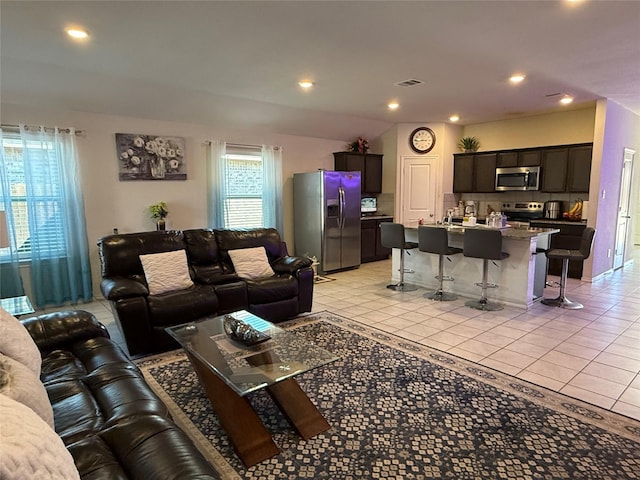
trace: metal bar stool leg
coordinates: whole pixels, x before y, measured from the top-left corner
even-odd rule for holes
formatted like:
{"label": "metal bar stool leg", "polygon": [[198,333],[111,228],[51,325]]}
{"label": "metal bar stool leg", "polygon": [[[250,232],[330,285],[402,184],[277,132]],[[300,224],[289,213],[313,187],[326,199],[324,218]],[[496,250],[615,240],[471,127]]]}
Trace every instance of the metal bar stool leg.
{"label": "metal bar stool leg", "polygon": [[432,300],[441,301],[452,301],[457,299],[459,297],[457,295],[443,291],[444,271],[444,255],[439,255],[439,273],[437,278],[439,279],[439,284],[438,289],[433,292],[424,294],[424,297]]}
{"label": "metal bar stool leg", "polygon": [[399,283],[395,284],[387,285],[387,288],[402,292],[408,292],[417,290],[417,287],[412,285],[408,285],[404,283],[404,275],[405,271],[404,264],[404,260],[405,250],[401,248],[400,251],[400,279]]}
{"label": "metal bar stool leg", "polygon": [[565,291],[568,274],[568,270],[569,258],[563,258],[562,269],[561,274],[559,296],[556,298],[543,298],[540,303],[550,306],[554,306],[569,309],[583,309],[583,304],[569,300],[565,295]]}
{"label": "metal bar stool leg", "polygon": [[477,285],[482,287],[480,300],[470,300],[464,303],[467,307],[485,311],[498,311],[504,308],[501,304],[493,302],[489,302],[486,295],[488,288],[496,288],[497,286],[488,283],[488,259],[483,259],[483,276],[482,283]]}

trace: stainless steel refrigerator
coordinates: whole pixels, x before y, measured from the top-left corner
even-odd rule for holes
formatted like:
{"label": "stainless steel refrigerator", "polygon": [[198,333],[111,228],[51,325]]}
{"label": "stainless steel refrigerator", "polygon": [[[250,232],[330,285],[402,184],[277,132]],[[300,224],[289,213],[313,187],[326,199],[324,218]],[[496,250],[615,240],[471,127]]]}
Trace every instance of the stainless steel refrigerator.
{"label": "stainless steel refrigerator", "polygon": [[327,272],[360,266],[360,238],[361,232],[360,217],[361,183],[360,172],[317,171],[315,172],[293,174],[295,251],[297,255],[315,256],[318,261],[318,273],[323,274]]}

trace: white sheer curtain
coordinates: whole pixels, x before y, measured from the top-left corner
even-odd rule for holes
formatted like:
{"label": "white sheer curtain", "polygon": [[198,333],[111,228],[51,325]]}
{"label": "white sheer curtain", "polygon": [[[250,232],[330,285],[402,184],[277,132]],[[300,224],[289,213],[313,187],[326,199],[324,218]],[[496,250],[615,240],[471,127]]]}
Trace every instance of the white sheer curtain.
{"label": "white sheer curtain", "polygon": [[282,178],[282,148],[266,145],[262,145],[263,181],[263,225],[266,227],[272,227],[277,229],[282,236],[283,233],[282,196],[283,185]]}
{"label": "white sheer curtain", "polygon": [[208,176],[208,224],[210,228],[224,228],[226,194],[225,189],[226,142],[217,140],[213,140],[209,147]]}

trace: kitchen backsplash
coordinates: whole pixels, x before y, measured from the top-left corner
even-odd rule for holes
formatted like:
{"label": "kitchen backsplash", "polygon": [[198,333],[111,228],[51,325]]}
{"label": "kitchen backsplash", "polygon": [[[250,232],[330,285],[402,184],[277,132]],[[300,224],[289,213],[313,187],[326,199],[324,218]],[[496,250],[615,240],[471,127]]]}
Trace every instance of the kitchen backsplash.
{"label": "kitchen backsplash", "polygon": [[471,193],[457,194],[456,196],[460,201],[473,200],[478,202],[478,216],[485,216],[487,212],[487,207],[490,205],[492,209],[497,211],[501,210],[503,203],[536,202],[543,203],[550,201],[559,201],[563,202],[562,208],[565,212],[579,199],[585,201],[589,200],[589,193],[548,193],[536,191],[524,191],[522,192],[488,193]]}

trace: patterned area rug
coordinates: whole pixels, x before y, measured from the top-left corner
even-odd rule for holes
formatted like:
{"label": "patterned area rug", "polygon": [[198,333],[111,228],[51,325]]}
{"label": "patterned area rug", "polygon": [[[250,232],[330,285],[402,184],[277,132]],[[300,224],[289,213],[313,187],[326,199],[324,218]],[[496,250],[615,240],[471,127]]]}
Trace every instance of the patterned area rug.
{"label": "patterned area rug", "polygon": [[515,378],[327,312],[323,312],[280,324],[340,357],[339,361],[295,377],[332,426],[330,430],[305,441],[295,433],[268,395],[262,391],[250,395],[250,401],[282,450],[279,455],[247,469],[235,455],[186,356],[180,350],[138,361],[150,383],[168,405],[176,419],[225,479],[598,479],[640,479],[640,422],[527,383]]}

